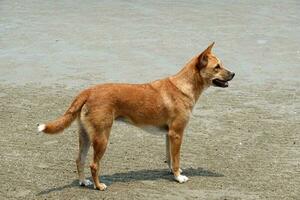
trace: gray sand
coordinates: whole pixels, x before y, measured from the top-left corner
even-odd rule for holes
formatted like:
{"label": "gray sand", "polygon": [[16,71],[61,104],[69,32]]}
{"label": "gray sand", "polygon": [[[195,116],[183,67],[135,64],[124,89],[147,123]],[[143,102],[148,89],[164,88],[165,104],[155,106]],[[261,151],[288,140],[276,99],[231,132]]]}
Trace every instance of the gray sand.
{"label": "gray sand", "polygon": [[[0,1],[0,8],[0,166],[0,199],[219,199],[300,199],[300,193],[300,99],[300,66],[300,5],[299,1],[224,1],[215,2],[207,1],[180,1],[147,3],[143,1],[134,2],[64,1]],[[75,162],[78,146],[77,142],[76,123],[62,134],[54,136],[36,134],[36,124],[53,119],[62,114],[73,98],[80,90],[93,84],[108,82],[123,82],[140,83],[164,77],[176,73],[190,57],[201,51],[212,41],[216,42],[214,51],[223,61],[226,66],[237,74],[227,89],[211,88],[205,92],[195,108],[185,135],[182,153],[182,167],[185,175],[189,176],[190,181],[184,184],[173,182],[164,162],[164,135],[150,135],[140,129],[124,124],[115,123],[108,150],[102,162],[101,179],[110,187],[104,192],[78,186]],[[88,165],[85,172],[90,177]]]}

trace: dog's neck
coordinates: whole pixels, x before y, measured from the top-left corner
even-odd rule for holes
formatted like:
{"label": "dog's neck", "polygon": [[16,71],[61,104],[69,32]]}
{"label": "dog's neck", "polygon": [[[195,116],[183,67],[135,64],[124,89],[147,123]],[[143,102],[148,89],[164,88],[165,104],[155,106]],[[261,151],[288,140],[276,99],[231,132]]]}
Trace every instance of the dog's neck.
{"label": "dog's neck", "polygon": [[190,97],[188,98],[192,100],[192,107],[197,101],[202,92],[208,87],[207,85],[201,76],[197,67],[197,61],[198,63],[197,57],[194,57],[185,65],[181,71],[180,71],[175,75],[170,77],[169,79],[185,96]]}

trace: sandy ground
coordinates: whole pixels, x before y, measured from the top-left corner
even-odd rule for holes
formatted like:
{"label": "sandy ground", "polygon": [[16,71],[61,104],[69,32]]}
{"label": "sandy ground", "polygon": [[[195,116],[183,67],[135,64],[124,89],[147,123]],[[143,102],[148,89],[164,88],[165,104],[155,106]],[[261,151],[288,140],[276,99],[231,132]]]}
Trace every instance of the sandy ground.
{"label": "sandy ground", "polygon": [[[243,1],[239,3],[229,1],[161,2],[151,3],[139,2],[57,1],[0,1],[0,8],[0,195],[0,199],[208,199],[214,200],[247,199],[300,199],[300,89],[299,68],[300,56],[300,3],[296,1]],[[101,179],[110,187],[104,192],[78,186],[75,162],[78,146],[76,127],[75,123],[62,134],[54,136],[37,134],[35,124],[53,119],[62,114],[74,96],[82,89],[92,84],[108,82],[145,82],[176,73],[189,58],[206,47],[212,41],[216,41],[215,53],[237,74],[228,89],[211,88],[206,91],[194,109],[184,140],[182,152],[182,169],[191,180],[183,185],[173,181],[164,162],[164,136],[151,134],[132,126],[116,123],[113,129],[108,150],[103,159]],[[85,172],[90,179],[88,164]]]}

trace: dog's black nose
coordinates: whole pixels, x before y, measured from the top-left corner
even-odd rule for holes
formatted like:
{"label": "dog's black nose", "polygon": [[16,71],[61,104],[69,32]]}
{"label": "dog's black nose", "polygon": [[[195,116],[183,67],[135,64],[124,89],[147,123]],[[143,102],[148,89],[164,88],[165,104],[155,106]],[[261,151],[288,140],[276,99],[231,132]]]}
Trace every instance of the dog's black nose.
{"label": "dog's black nose", "polygon": [[235,74],[233,71],[231,74],[231,80],[234,78]]}

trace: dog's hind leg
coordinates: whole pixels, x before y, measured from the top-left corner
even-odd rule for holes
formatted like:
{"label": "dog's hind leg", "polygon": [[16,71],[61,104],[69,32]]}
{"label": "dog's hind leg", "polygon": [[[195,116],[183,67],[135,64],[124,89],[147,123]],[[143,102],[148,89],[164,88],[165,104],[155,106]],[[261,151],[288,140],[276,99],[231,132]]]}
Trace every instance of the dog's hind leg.
{"label": "dog's hind leg", "polygon": [[81,123],[80,121],[79,124],[79,150],[78,157],[76,161],[78,174],[79,176],[79,185],[81,186],[85,186],[92,185],[92,183],[90,180],[86,179],[85,180],[84,169],[85,163],[88,152],[91,144],[90,139],[85,129]]}
{"label": "dog's hind leg", "polygon": [[100,182],[99,177],[100,165],[100,161],[104,154],[107,146],[110,130],[110,128],[106,128],[106,129],[100,131],[94,134],[93,141],[92,140],[94,152],[93,159],[93,161],[90,166],[91,170],[92,177],[94,182],[94,187],[97,189],[101,190],[105,190],[107,187],[105,184]]}

